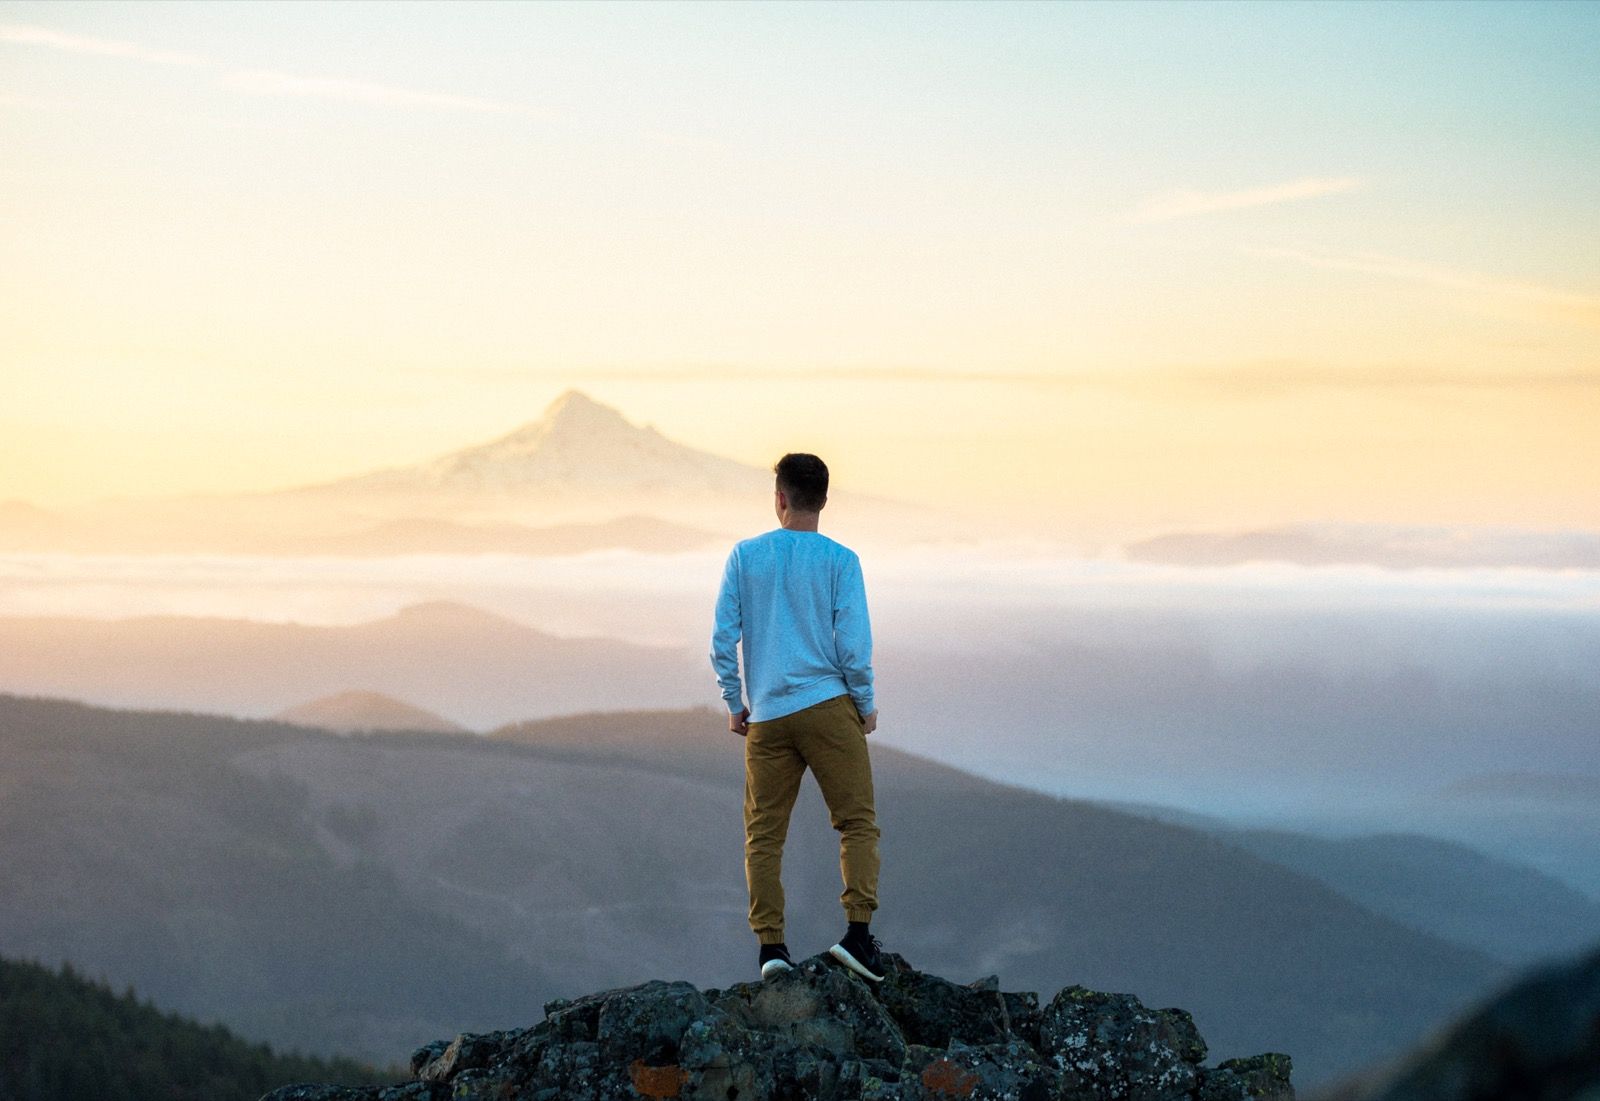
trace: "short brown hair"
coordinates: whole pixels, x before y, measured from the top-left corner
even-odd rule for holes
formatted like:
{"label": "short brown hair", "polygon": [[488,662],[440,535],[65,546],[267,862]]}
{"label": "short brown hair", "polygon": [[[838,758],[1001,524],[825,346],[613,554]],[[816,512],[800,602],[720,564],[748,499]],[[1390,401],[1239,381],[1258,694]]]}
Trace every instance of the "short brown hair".
{"label": "short brown hair", "polygon": [[794,509],[811,512],[820,511],[827,500],[829,473],[826,465],[817,455],[806,453],[787,453],[774,466],[777,488],[783,491]]}

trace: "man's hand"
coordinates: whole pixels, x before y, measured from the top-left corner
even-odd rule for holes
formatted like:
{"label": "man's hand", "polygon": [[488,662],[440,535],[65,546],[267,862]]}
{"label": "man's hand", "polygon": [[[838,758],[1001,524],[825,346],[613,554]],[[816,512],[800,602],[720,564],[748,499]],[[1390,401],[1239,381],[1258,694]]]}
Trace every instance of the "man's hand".
{"label": "man's hand", "polygon": [[729,727],[730,731],[741,736],[748,736],[748,723],[749,709],[743,709],[739,713],[729,713]]}
{"label": "man's hand", "polygon": [[871,713],[864,717],[864,733],[869,735],[875,731],[878,719],[879,710],[875,709]]}

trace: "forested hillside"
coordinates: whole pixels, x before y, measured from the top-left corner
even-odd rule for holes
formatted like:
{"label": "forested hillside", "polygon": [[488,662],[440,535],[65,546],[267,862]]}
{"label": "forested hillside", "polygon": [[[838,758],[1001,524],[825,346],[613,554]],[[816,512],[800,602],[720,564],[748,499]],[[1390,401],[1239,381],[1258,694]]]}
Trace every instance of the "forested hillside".
{"label": "forested hillside", "polygon": [[8,1101],[251,1101],[283,1081],[313,1079],[349,1085],[394,1081],[400,1071],[375,1069],[346,1058],[326,1059],[276,1053],[267,1044],[247,1042],[222,1025],[205,1025],[182,1016],[160,1011],[129,987],[119,994],[108,984],[83,976],[67,962],[54,971],[39,962],[0,959],[0,1097]]}

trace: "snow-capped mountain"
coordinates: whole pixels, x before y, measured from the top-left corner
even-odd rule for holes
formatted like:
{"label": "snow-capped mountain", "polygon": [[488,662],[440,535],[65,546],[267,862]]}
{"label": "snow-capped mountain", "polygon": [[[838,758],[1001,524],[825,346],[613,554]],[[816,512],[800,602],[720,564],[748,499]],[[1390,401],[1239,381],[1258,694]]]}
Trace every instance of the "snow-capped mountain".
{"label": "snow-capped mountain", "polygon": [[[277,490],[106,500],[59,520],[60,538],[40,529],[31,511],[11,531],[0,515],[0,549],[32,551],[369,555],[424,553],[557,554],[612,547],[673,553],[774,527],[772,471],[678,443],[576,390],[557,397],[538,417],[497,438],[410,463]],[[903,541],[950,538],[950,523],[914,505],[866,495],[835,484],[824,515],[824,530],[846,537]]]}
{"label": "snow-capped mountain", "polygon": [[444,491],[488,494],[554,490],[564,495],[577,491],[610,490],[662,492],[741,493],[767,488],[771,472],[671,441],[653,427],[634,425],[617,410],[571,389],[554,400],[539,417],[494,440],[411,465],[386,469],[305,488],[321,492],[349,490]]}

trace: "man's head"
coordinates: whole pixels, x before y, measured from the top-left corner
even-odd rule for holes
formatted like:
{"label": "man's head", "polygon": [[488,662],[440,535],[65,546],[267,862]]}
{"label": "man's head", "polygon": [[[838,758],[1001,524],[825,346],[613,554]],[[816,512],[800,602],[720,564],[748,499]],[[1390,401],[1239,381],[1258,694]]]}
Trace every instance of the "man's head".
{"label": "man's head", "polygon": [[818,456],[806,453],[787,453],[775,464],[776,492],[786,498],[788,510],[802,512],[819,512],[826,503],[829,479],[828,468]]}

